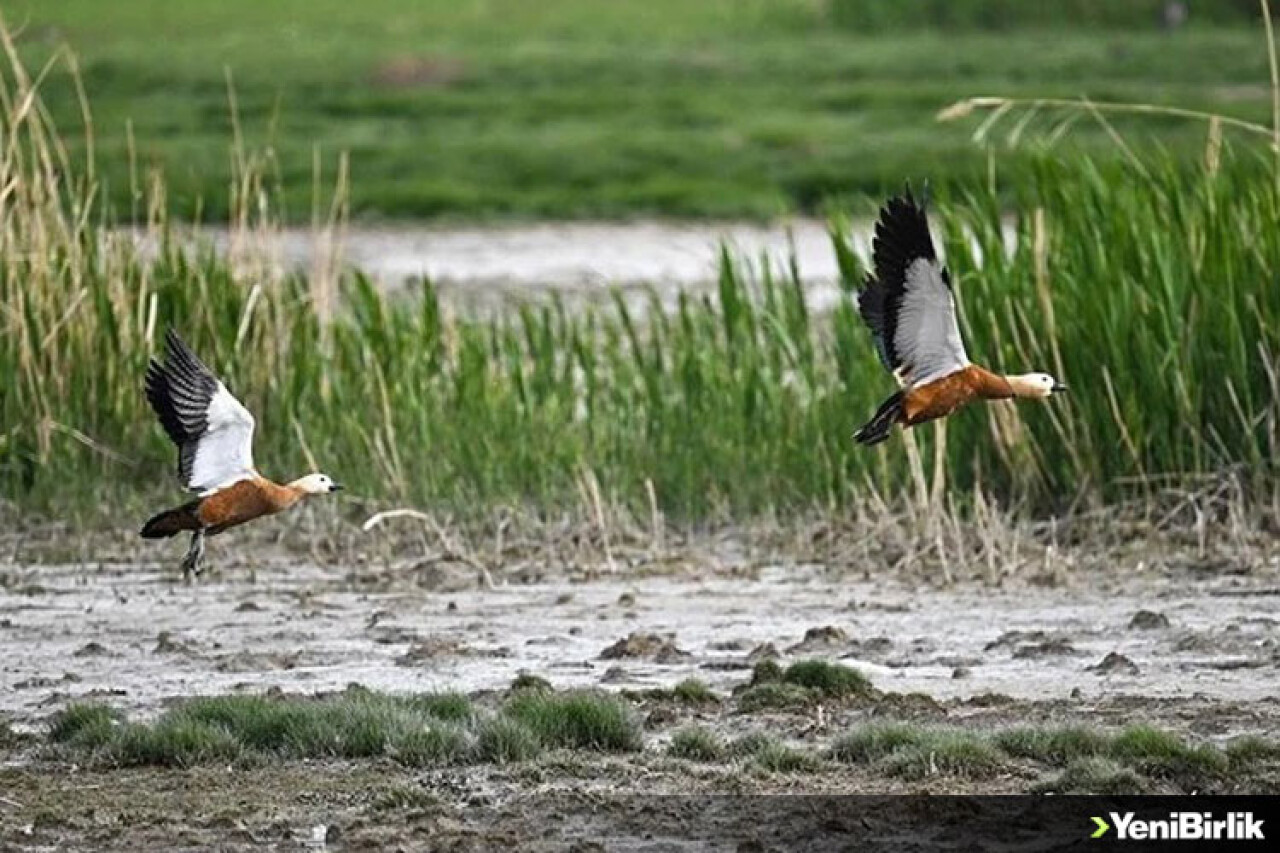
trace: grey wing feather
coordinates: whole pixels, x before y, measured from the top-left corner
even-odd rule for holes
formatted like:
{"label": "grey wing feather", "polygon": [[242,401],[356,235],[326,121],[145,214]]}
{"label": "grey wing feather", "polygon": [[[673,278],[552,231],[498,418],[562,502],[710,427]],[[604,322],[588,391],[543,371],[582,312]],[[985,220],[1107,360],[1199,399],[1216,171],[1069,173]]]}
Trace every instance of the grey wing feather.
{"label": "grey wing feather", "polygon": [[895,348],[901,355],[904,363],[910,366],[909,376],[911,385],[922,385],[965,368],[970,364],[959,327],[954,295],[943,270],[934,259],[918,258],[906,270],[906,284],[899,308],[895,332]]}

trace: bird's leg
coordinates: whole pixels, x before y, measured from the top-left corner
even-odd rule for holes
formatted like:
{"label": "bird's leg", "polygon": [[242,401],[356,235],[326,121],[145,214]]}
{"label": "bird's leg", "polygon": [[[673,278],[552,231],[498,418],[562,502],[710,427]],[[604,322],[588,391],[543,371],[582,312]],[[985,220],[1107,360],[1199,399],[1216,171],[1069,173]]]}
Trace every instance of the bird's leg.
{"label": "bird's leg", "polygon": [[930,499],[929,500],[932,511],[937,512],[941,505],[947,477],[946,464],[947,430],[947,422],[945,418],[935,422],[934,437],[934,448],[933,470]]}
{"label": "bird's leg", "polygon": [[184,577],[192,579],[200,574],[201,568],[200,564],[203,558],[205,548],[204,543],[204,529],[193,532],[190,546],[182,562]]}
{"label": "bird's leg", "polygon": [[929,492],[919,449],[913,430],[903,430],[903,439],[908,459],[908,466],[914,486],[916,498],[915,508],[918,513],[928,513],[928,506]]}

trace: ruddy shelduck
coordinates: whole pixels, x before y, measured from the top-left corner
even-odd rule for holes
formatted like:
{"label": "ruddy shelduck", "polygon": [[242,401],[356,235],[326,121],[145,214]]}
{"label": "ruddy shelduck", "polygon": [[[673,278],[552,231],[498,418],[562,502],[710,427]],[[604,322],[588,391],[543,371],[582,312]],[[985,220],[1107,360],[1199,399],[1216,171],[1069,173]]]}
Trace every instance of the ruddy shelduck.
{"label": "ruddy shelduck", "polygon": [[267,515],[284,511],[308,496],[338,491],[341,487],[324,474],[314,473],[282,485],[262,477],[253,465],[252,448],[255,420],[245,407],[171,329],[166,334],[166,362],[150,361],[146,376],[146,395],[162,426],[179,451],[178,472],[184,486],[199,496],[194,500],[149,519],[140,532],[143,538],[168,538],[186,530],[192,532],[191,545],[181,564],[187,578],[199,574],[204,551],[204,538]]}
{"label": "ruddy shelduck", "polygon": [[1047,398],[1067,387],[1045,372],[1004,376],[970,362],[960,330],[950,275],[938,261],[932,244],[924,203],[917,203],[908,189],[903,196],[890,199],[880,211],[873,241],[874,274],[869,274],[858,297],[859,311],[872,334],[880,360],[897,380],[902,389],[885,401],[867,424],[854,434],[855,441],[872,446],[887,439],[895,423],[905,428],[948,416],[976,399]]}

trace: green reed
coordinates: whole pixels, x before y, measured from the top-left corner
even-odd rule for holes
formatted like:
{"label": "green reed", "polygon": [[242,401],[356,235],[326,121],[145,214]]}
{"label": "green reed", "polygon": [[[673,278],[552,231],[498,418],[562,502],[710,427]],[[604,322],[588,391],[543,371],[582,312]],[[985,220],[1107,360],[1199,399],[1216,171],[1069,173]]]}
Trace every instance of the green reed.
{"label": "green reed", "polygon": [[[647,509],[651,489],[664,513],[689,521],[853,505],[870,494],[892,497],[910,486],[901,440],[870,450],[852,444],[851,433],[892,389],[856,316],[852,294],[863,273],[843,227],[833,227],[833,244],[845,276],[835,309],[816,312],[794,269],[744,263],[725,253],[713,292],[682,294],[671,311],[654,296],[641,314],[622,300],[573,308],[553,298],[484,319],[457,318],[428,282],[417,293],[388,297],[360,274],[288,274],[183,248],[166,219],[162,179],[153,175],[137,179],[149,219],[136,230],[154,244],[145,252],[102,211],[91,165],[71,162],[12,49],[0,103],[0,416],[0,495],[23,506],[91,508],[171,490],[172,452],[141,395],[143,371],[169,324],[179,330],[258,416],[257,459],[268,476],[290,477],[316,464],[376,504],[414,504],[478,516],[504,504],[552,514],[580,504],[594,483],[608,503]],[[1049,370],[1073,386],[1066,399],[974,408],[950,420],[947,450],[950,482],[1044,511],[1142,493],[1176,480],[1237,470],[1245,487],[1273,488],[1280,380],[1280,203],[1267,154],[1229,145],[1192,173],[1155,154],[1123,166],[1043,159],[1031,179],[1015,187],[985,186],[937,202],[933,218],[955,276],[972,357],[1002,371]],[[252,157],[236,157],[234,238],[246,243],[271,234],[270,188]],[[1016,195],[1015,218],[1002,220],[1001,191]],[[1010,224],[1018,237],[1011,253],[1004,250],[1002,228]]]}

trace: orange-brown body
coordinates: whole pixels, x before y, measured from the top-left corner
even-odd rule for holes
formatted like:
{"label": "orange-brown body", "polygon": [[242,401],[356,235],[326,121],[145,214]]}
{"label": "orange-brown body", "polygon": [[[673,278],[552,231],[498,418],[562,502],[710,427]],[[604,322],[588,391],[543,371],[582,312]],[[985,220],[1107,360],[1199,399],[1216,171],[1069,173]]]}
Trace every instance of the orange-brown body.
{"label": "orange-brown body", "polygon": [[289,508],[302,499],[302,494],[296,489],[277,484],[264,478],[257,478],[237,482],[202,499],[199,503],[197,515],[201,523],[212,535],[260,517],[277,513]]}
{"label": "orange-brown body", "polygon": [[252,520],[288,509],[304,497],[302,491],[292,486],[280,485],[261,477],[236,482],[209,495],[158,515],[149,521],[143,530],[143,537],[158,538],[173,536],[182,531],[201,531],[213,535]]}
{"label": "orange-brown body", "polygon": [[908,427],[947,416],[976,399],[1007,399],[1015,396],[1014,390],[1007,379],[976,365],[972,365],[922,386],[904,392],[902,410],[899,422]]}

